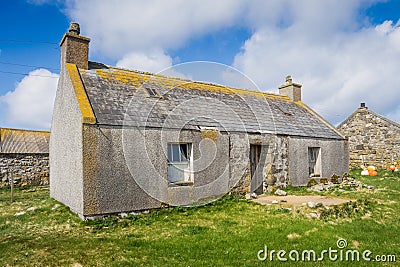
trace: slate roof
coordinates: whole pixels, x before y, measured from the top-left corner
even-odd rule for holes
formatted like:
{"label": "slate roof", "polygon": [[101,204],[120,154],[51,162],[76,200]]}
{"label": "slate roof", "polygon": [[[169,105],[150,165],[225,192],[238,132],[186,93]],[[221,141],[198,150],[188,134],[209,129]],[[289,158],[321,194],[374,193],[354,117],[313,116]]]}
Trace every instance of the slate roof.
{"label": "slate roof", "polygon": [[[287,135],[340,139],[344,139],[334,128],[301,102],[294,102],[285,96],[228,87],[219,85],[167,77],[155,74],[114,68],[97,63],[91,63],[89,70],[79,69],[80,74],[90,103],[92,107],[98,124],[114,126],[141,127],[161,127],[169,129],[199,129],[199,126],[206,127],[217,127],[220,131],[235,132],[272,133]],[[152,97],[150,93],[158,94]]]}
{"label": "slate roof", "polygon": [[5,153],[34,154],[49,154],[49,142],[50,132],[44,131],[35,131],[16,129],[4,128],[0,128],[0,153]]}

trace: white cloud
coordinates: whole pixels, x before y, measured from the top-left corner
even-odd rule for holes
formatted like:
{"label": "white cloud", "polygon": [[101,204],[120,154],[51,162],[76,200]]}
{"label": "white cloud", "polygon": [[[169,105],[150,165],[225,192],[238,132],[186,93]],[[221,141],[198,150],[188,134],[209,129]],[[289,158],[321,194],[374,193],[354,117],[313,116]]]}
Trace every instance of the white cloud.
{"label": "white cloud", "polygon": [[156,73],[161,71],[172,66],[172,58],[164,53],[161,49],[156,49],[148,53],[142,52],[132,52],[125,55],[117,62],[116,66],[129,69],[135,69],[143,71],[153,72]]}
{"label": "white cloud", "polygon": [[395,23],[388,21],[375,27],[371,25],[368,18],[363,15],[363,11],[370,6],[383,0],[304,0],[300,1],[286,0],[255,0],[251,1],[239,0],[205,0],[201,1],[171,0],[128,1],[116,0],[110,1],[88,0],[84,1],[70,0],[67,4],[67,14],[75,21],[80,22],[83,35],[91,37],[91,51],[98,55],[116,60],[118,66],[156,72],[174,63],[167,51],[181,48],[190,40],[215,31],[233,26],[248,27],[254,32],[235,58],[233,65],[254,80],[261,89],[277,92],[276,88],[283,82],[286,75],[291,74],[295,81],[303,84],[303,100],[333,123],[338,123],[355,110],[361,101],[365,101],[370,108],[382,114],[393,114],[399,107],[396,99],[400,75],[397,75],[400,64],[396,59],[400,58],[400,22]]}
{"label": "white cloud", "polygon": [[53,106],[58,80],[58,74],[55,74],[45,69],[38,69],[31,72],[18,83],[14,91],[11,91],[0,97],[0,101],[6,104],[4,117],[5,123],[11,127],[17,127],[35,129],[50,129]]}
{"label": "white cloud", "polygon": [[[295,81],[303,84],[303,100],[334,124],[343,120],[358,107],[360,102],[366,102],[370,108],[382,114],[390,114],[392,110],[399,109],[398,94],[400,78],[397,74],[400,64],[396,59],[400,58],[400,23],[395,24],[391,21],[387,21],[375,27],[357,24],[355,13],[361,5],[355,1],[339,1],[339,6],[333,6],[326,1],[320,2],[306,1],[295,1],[288,11],[287,16],[293,15],[292,21],[284,27],[279,27],[269,24],[260,26],[245,44],[242,51],[235,58],[234,65],[254,79],[259,86],[270,91],[277,92],[277,87],[284,82],[284,78],[287,74],[291,74]],[[290,10],[297,10],[297,13],[291,13]],[[312,7],[306,3],[313,3]]]}
{"label": "white cloud", "polygon": [[83,34],[91,37],[94,51],[111,57],[120,58],[133,51],[144,50],[149,51],[148,48],[161,47],[165,49],[177,48],[191,37],[207,33],[214,30],[233,25],[242,9],[243,1],[221,0],[217,1],[211,0],[194,1],[180,0],[153,0],[145,1],[139,0],[125,1],[117,0],[109,1],[89,0],[81,1],[73,0],[68,2],[67,14],[74,20],[80,23]]}

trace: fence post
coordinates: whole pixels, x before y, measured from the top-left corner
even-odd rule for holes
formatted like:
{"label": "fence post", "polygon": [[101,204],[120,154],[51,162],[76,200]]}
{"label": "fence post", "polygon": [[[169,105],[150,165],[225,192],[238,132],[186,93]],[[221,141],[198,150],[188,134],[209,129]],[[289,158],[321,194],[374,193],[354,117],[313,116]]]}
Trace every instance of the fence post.
{"label": "fence post", "polygon": [[13,174],[11,173],[9,173],[9,180],[11,184],[11,202],[14,202],[14,183]]}

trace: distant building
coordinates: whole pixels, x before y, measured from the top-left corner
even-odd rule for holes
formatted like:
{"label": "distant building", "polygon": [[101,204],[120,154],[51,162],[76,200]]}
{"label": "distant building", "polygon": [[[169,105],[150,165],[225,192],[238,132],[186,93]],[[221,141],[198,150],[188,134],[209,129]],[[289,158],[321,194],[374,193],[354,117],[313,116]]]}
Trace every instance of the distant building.
{"label": "distant building", "polygon": [[311,177],[329,177],[334,174],[341,175],[348,171],[348,154],[346,141],[338,131],[301,101],[301,85],[293,83],[290,75],[279,89],[279,95],[265,93],[200,82],[167,77],[160,75],[131,70],[126,70],[88,61],[89,38],[80,36],[79,24],[73,23],[61,42],[61,69],[53,116],[50,145],[50,188],[51,196],[67,205],[83,218],[105,214],[157,208],[169,205],[192,205],[206,202],[224,195],[231,190],[241,194],[252,192],[259,194],[273,186],[284,186],[288,184],[295,186],[306,185]]}
{"label": "distant building", "polygon": [[386,169],[393,163],[397,162],[399,167],[400,161],[400,124],[390,120],[368,109],[365,105],[365,103],[361,103],[360,107],[343,122],[337,127],[340,132],[348,138],[350,158],[350,168],[360,168],[360,165],[374,165],[379,168]]}
{"label": "distant building", "polygon": [[10,175],[13,175],[14,183],[21,185],[45,185],[49,183],[49,144],[50,132],[46,131],[35,131],[18,129],[0,128],[0,187],[9,184]]}

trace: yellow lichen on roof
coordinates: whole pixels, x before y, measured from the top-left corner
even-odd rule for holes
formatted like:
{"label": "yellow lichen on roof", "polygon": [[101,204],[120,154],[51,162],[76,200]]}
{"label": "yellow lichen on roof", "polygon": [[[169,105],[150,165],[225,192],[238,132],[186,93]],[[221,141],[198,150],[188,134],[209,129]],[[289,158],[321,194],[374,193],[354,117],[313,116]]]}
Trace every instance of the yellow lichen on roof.
{"label": "yellow lichen on roof", "polygon": [[150,77],[145,76],[132,74],[133,73],[128,71],[117,69],[113,69],[112,71],[108,71],[100,69],[97,69],[96,72],[98,76],[106,80],[112,81],[114,80],[119,84],[128,84],[133,86],[137,88],[141,86],[148,81]]}
{"label": "yellow lichen on roof", "polygon": [[75,93],[81,112],[82,116],[82,122],[85,123],[90,124],[94,124],[96,123],[96,119],[94,115],[94,113],[90,104],[80,76],[79,71],[76,65],[74,64],[66,63],[66,67],[68,71]]}
{"label": "yellow lichen on roof", "polygon": [[6,136],[11,135],[17,136],[26,135],[32,136],[36,138],[40,137],[44,137],[47,138],[50,136],[50,132],[48,131],[27,130],[20,129],[6,128],[5,128],[0,128],[0,136],[1,140],[4,140]]}
{"label": "yellow lichen on roof", "polygon": [[20,129],[4,128],[0,128],[0,152],[5,154],[16,153],[48,153],[48,145],[50,136],[50,132],[46,131],[26,130]]}
{"label": "yellow lichen on roof", "polygon": [[211,92],[215,92],[219,93],[219,92],[227,94],[251,95],[258,97],[266,98],[270,98],[274,97],[283,99],[287,100],[291,100],[286,96],[278,95],[266,93],[265,92],[249,90],[245,89],[235,88],[227,86],[223,86],[214,84],[200,82],[194,81],[188,81],[187,83],[183,83],[176,88],[187,89],[206,90]]}
{"label": "yellow lichen on roof", "polygon": [[164,76],[159,74],[155,74],[130,70],[125,70],[111,67],[107,70],[97,69],[96,72],[99,77],[108,80],[114,80],[121,84],[129,84],[137,88],[146,83],[158,85],[166,89],[175,89],[173,88],[186,89],[205,90],[210,92],[230,94],[249,95],[266,98],[277,98],[289,101],[292,101],[286,96],[258,91],[236,88],[209,83],[202,82]]}

